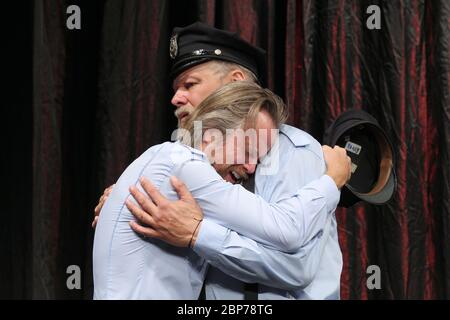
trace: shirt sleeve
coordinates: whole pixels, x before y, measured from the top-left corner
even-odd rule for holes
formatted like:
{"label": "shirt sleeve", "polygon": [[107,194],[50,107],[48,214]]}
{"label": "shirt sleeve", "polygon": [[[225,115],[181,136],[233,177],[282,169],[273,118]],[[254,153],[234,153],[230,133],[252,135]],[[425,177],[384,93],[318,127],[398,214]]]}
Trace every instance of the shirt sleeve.
{"label": "shirt sleeve", "polygon": [[205,217],[219,224],[262,243],[282,251],[294,251],[298,249],[298,226],[294,213],[290,211],[288,205],[269,204],[259,196],[248,191],[240,185],[234,185],[223,180],[209,163],[202,161],[189,161],[182,164],[181,168],[173,173],[184,182],[202,209]]}
{"label": "shirt sleeve", "polygon": [[[275,174],[270,176],[256,175],[256,192],[270,203],[285,203],[285,205],[293,205],[288,210],[295,213],[299,229],[299,240],[302,244],[306,243],[324,228],[327,218],[330,213],[335,211],[340,198],[340,191],[331,177],[325,174],[325,164],[320,144],[316,143],[312,143],[306,147],[291,147],[287,148],[285,143],[284,148],[280,150],[283,164]],[[289,198],[294,194],[297,201],[284,201]]]}
{"label": "shirt sleeve", "polygon": [[[337,189],[332,179],[324,175],[319,179],[312,182],[300,190],[298,198],[303,202],[302,207],[310,209],[309,214],[320,217],[309,226],[308,236],[302,241],[302,245],[296,252],[290,253],[282,252],[264,245],[207,219],[202,222],[197,240],[194,246],[194,251],[214,266],[231,276],[239,280],[251,283],[255,282],[265,284],[271,287],[290,290],[306,287],[313,279],[319,265],[321,253],[319,251],[320,246],[317,245],[323,236],[322,232],[325,222],[321,218],[327,218],[329,212],[334,210],[340,197],[332,200],[330,204],[323,202],[324,197],[318,196],[323,193],[331,194],[337,192],[333,188]],[[313,203],[317,201],[322,202],[322,205]],[[315,208],[319,212],[310,212]]]}
{"label": "shirt sleeve", "polygon": [[[185,183],[204,212],[205,217],[218,224],[237,232],[271,248],[286,252],[295,252],[303,245],[304,229],[302,225],[305,213],[303,211],[308,209],[309,203],[314,203],[314,210],[327,210],[324,194],[317,194],[314,188],[307,188],[300,192],[300,190],[275,203],[268,203],[259,196],[248,191],[239,185],[234,185],[223,180],[208,163],[201,161],[190,161],[183,163],[176,174],[179,179]],[[318,199],[322,201],[314,201]]]}
{"label": "shirt sleeve", "polygon": [[245,282],[255,282],[282,289],[296,289],[305,287],[312,281],[319,266],[321,254],[319,243],[324,240],[323,230],[329,216],[336,208],[339,201],[340,193],[332,178],[323,174],[325,168],[323,158],[314,153],[300,149],[294,149],[292,153],[285,157],[285,164],[278,174],[261,181],[257,186],[261,187],[259,191],[269,202],[281,203],[294,194],[297,201],[288,202],[291,211],[296,212],[296,220],[299,227],[300,247],[296,252],[288,253],[277,251],[236,232],[207,219],[202,224],[193,250],[223,272]]}
{"label": "shirt sleeve", "polygon": [[308,286],[313,279],[319,264],[320,260],[316,254],[310,254],[319,247],[315,245],[320,239],[321,235],[314,239],[294,253],[286,253],[271,249],[257,242],[209,220],[205,219],[202,223],[198,237],[193,250],[212,265],[230,276],[244,282],[264,284],[271,287],[288,290],[294,290]]}

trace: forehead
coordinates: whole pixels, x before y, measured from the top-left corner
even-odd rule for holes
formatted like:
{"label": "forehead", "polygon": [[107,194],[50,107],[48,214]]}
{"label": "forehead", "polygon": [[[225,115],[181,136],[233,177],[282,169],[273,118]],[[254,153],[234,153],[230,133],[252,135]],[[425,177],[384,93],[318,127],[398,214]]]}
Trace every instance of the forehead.
{"label": "forehead", "polygon": [[272,134],[272,130],[278,131],[277,127],[271,115],[265,110],[260,110],[257,114],[254,120],[249,119],[247,123],[242,124],[242,127],[235,129],[230,129],[230,135],[234,137],[241,137],[251,138],[249,141],[253,141],[252,138],[258,138],[263,137],[261,136]]}
{"label": "forehead", "polygon": [[201,78],[205,76],[210,76],[215,74],[215,70],[214,66],[213,61],[210,61],[194,66],[186,70],[177,76],[173,81],[173,87],[176,87],[177,83],[181,83],[190,77],[194,77]]}

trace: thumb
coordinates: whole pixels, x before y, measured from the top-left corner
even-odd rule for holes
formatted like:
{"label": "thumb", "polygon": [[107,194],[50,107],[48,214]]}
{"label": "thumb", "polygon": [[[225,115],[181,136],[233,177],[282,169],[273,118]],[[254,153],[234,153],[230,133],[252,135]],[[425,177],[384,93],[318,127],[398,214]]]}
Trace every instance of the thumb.
{"label": "thumb", "polygon": [[171,183],[178,195],[181,200],[190,201],[195,201],[192,195],[184,183],[174,176],[170,177]]}

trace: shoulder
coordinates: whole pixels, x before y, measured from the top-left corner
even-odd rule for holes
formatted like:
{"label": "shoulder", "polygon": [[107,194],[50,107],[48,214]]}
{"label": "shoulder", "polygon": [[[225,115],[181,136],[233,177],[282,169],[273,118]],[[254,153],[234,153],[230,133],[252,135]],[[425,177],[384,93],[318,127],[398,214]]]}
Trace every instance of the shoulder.
{"label": "shoulder", "polygon": [[164,173],[168,174],[176,170],[185,164],[191,162],[197,162],[209,164],[209,163],[205,154],[199,150],[190,147],[178,142],[166,142],[151,147],[130,165],[133,169],[148,174]]}
{"label": "shoulder", "polygon": [[179,142],[171,143],[168,150],[165,151],[170,158],[171,162],[173,166],[173,174],[181,178],[194,178],[198,179],[202,176],[211,176],[211,174],[215,177],[218,175],[211,165],[205,153],[199,150],[183,144]]}
{"label": "shoulder", "polygon": [[166,142],[160,145],[161,149],[157,152],[166,158],[170,159],[171,163],[175,166],[179,166],[186,162],[193,161],[207,162],[208,160],[205,154],[201,151],[183,144],[179,142]]}
{"label": "shoulder", "polygon": [[323,159],[323,154],[321,144],[313,137],[309,134],[302,130],[289,125],[284,124],[280,126],[280,147],[285,148],[292,149],[301,152],[305,152],[310,153],[319,159]]}
{"label": "shoulder", "polygon": [[158,187],[162,186],[168,190],[171,188],[168,179],[171,176],[176,176],[190,186],[192,181],[194,181],[200,177],[218,175],[209,162],[205,154],[199,150],[190,147],[178,142],[166,142],[150,148],[130,166],[129,172],[133,174],[127,176],[135,177],[143,175],[150,179]]}

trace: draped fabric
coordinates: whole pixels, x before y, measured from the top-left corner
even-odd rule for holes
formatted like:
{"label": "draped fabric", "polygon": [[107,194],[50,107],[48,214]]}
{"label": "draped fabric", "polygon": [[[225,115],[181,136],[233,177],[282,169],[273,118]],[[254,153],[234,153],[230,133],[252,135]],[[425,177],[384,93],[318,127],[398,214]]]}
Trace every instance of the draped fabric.
{"label": "draped fabric", "polygon": [[[1,110],[5,130],[2,162],[6,201],[0,235],[0,298],[71,299],[92,298],[92,251],[93,231],[90,226],[94,208],[104,188],[115,182],[126,166],[150,146],[169,139],[176,124],[170,97],[168,42],[172,28],[200,21],[238,33],[245,39],[268,50],[268,87],[284,98],[290,111],[289,123],[309,132],[320,141],[325,130],[341,112],[353,108],[366,110],[377,119],[392,140],[395,149],[398,189],[392,201],[383,207],[361,204],[337,211],[340,244],[344,259],[341,286],[341,299],[450,299],[450,128],[449,124],[450,110],[450,2],[435,0],[352,1],[348,0],[244,0],[132,1],[128,0],[90,1],[37,0],[15,4],[9,14],[29,17],[10,34],[12,45],[6,49],[11,59],[4,75],[10,82],[5,101],[9,107]],[[67,6],[77,4],[81,10],[81,30],[69,30],[66,26]],[[82,280],[80,289],[69,290],[66,282],[71,273],[66,270],[71,265],[80,266]],[[369,5],[380,7],[380,29],[368,29]],[[371,265],[379,266],[381,289],[368,289]]]}

